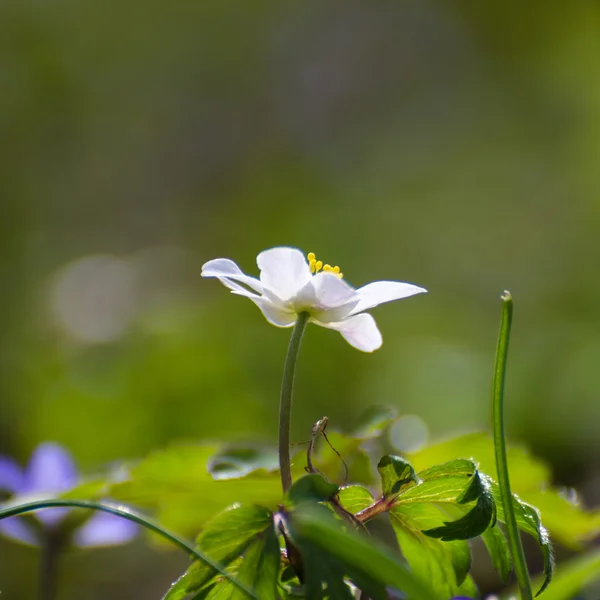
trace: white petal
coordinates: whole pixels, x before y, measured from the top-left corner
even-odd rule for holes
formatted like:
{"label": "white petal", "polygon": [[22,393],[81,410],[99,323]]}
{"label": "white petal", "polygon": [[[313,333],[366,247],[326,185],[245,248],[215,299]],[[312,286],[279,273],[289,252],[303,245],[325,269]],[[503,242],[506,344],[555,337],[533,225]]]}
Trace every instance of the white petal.
{"label": "white petal", "polygon": [[230,289],[231,289],[233,294],[239,295],[251,298],[259,298],[260,296],[248,290],[248,289],[232,280],[222,277],[218,277],[219,281],[224,285]]}
{"label": "white petal", "polygon": [[[222,284],[231,289],[234,294],[247,297],[257,305],[267,320],[272,324],[279,327],[289,327],[295,323],[297,316],[292,307],[282,301],[264,288],[258,280],[243,273],[236,263],[228,259],[216,259],[208,262],[203,265],[201,276],[206,277],[217,277]],[[248,289],[256,290],[257,295]],[[267,296],[261,296],[264,292]],[[274,301],[269,300],[272,296]]]}
{"label": "white petal", "polygon": [[378,281],[366,285],[356,290],[360,300],[353,310],[352,314],[358,313],[387,302],[404,298],[417,294],[426,292],[426,289],[410,284],[402,282],[388,281]]}
{"label": "white petal", "polygon": [[220,258],[209,261],[203,265],[201,275],[203,277],[216,277],[225,285],[233,289],[233,287],[224,282],[225,280],[241,282],[259,294],[263,294],[263,289],[259,280],[253,277],[244,274],[235,262],[229,259]]}
{"label": "white petal", "polygon": [[277,306],[282,307],[289,306],[289,302],[284,300],[267,287],[263,286],[263,296],[267,298],[270,301]]}
{"label": "white petal", "polygon": [[337,322],[348,316],[359,301],[359,297],[351,286],[332,273],[322,272],[314,276],[310,282],[300,290],[294,299],[294,306],[297,312],[307,309],[318,322]]}
{"label": "white petal", "polygon": [[283,309],[279,306],[274,304],[264,297],[248,297],[257,305],[269,323],[278,327],[289,327],[293,325],[297,318],[297,313],[290,308],[286,309]]}
{"label": "white petal", "polygon": [[260,280],[263,285],[274,293],[281,299],[285,301],[295,296],[312,278],[308,264],[302,252],[298,249],[285,247],[278,247],[261,252],[257,258],[257,263],[260,270]]}
{"label": "white petal", "polygon": [[313,283],[315,277],[311,277],[311,279],[290,299],[298,313],[305,310],[309,310],[318,305],[316,290]]}
{"label": "white petal", "polygon": [[315,289],[318,303],[320,308],[329,308],[338,307],[348,303],[354,300],[358,301],[357,291],[347,283],[343,279],[332,273],[326,272],[321,272],[313,277],[313,285]]}
{"label": "white petal", "polygon": [[356,305],[356,301],[351,302],[341,306],[323,310],[313,309],[309,312],[314,320],[324,324],[329,323],[337,323],[342,321],[352,315],[353,309]]}
{"label": "white petal", "polygon": [[355,315],[336,323],[316,323],[322,326],[339,331],[349,344],[358,349],[364,352],[372,352],[378,349],[382,344],[382,337],[374,319],[370,314],[364,314]]}

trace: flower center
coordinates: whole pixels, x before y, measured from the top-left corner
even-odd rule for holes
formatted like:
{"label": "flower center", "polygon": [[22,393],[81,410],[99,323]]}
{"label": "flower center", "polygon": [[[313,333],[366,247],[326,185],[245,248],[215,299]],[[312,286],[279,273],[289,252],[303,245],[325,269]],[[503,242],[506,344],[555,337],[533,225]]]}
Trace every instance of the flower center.
{"label": "flower center", "polygon": [[310,271],[311,273],[315,274],[321,271],[325,272],[329,272],[339,277],[339,278],[343,278],[343,274],[340,270],[339,266],[332,266],[328,264],[323,264],[323,262],[316,259],[316,255],[312,252],[307,254]]}

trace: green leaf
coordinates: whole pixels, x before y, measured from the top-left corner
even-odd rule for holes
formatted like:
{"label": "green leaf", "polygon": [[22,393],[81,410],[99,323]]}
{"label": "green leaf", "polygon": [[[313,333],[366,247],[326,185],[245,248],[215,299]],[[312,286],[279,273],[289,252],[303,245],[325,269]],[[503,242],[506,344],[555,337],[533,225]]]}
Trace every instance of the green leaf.
{"label": "green leaf", "polygon": [[[279,565],[279,550],[271,513],[266,509],[256,506],[235,506],[213,518],[197,538],[198,547],[215,562],[238,572],[238,579],[252,585],[260,598],[267,600],[275,600]],[[215,586],[215,571],[207,565],[196,561],[190,566],[188,570],[169,590],[163,600],[180,600],[190,593],[201,590],[206,587],[212,588],[225,598],[243,598],[229,582],[217,577]],[[264,571],[255,573],[257,564],[263,565]],[[229,595],[223,595],[227,589]],[[205,598],[211,597],[212,591]]]}
{"label": "green leaf", "polygon": [[446,541],[472,539],[482,534],[490,525],[489,509],[488,504],[485,500],[480,499],[474,508],[462,517],[454,521],[445,521],[443,525],[422,531],[423,533],[433,538],[437,538]]}
{"label": "green leaf", "polygon": [[333,517],[330,511],[309,505],[305,505],[288,515],[287,522],[293,540],[303,552],[309,553],[316,548],[326,555],[328,561],[334,559],[342,565],[345,573],[351,578],[375,600],[383,600],[387,597],[385,591],[387,586],[400,590],[406,594],[410,600],[439,600],[438,596],[431,590],[427,582],[420,579],[413,573],[387,549],[377,546],[371,539],[366,539],[355,532],[346,530],[341,522]]}
{"label": "green leaf", "polygon": [[499,527],[495,525],[484,532],[481,536],[491,557],[494,568],[496,569],[503,583],[507,583],[512,567],[512,561],[508,544],[505,535]]}
{"label": "green leaf", "polygon": [[344,508],[344,509],[353,514],[355,514],[373,504],[374,500],[369,490],[361,486],[353,485],[340,488],[338,495],[340,502]]}
{"label": "green leaf", "polygon": [[178,579],[173,583],[167,592],[163,597],[162,600],[182,600],[188,596],[188,581],[189,577],[187,571]]}
{"label": "green leaf", "polygon": [[206,587],[193,596],[191,600],[229,600],[233,588],[226,582],[219,582]]}
{"label": "green leaf", "polygon": [[[541,549],[544,561],[544,567],[543,571],[545,576],[544,581],[537,594],[541,594],[547,587],[552,579],[554,572],[554,563],[553,550],[549,535],[546,529],[542,524],[540,514],[536,508],[520,500],[517,496],[513,494],[513,504],[518,528],[536,539]],[[496,483],[492,483],[491,486],[492,493],[497,502],[497,516],[499,521],[504,522],[504,512],[500,496],[500,489]]]}
{"label": "green leaf", "polygon": [[294,482],[287,494],[285,504],[289,508],[307,502],[322,502],[326,500],[337,493],[339,489],[337,485],[327,482],[324,477],[318,474],[308,474]]}
{"label": "green leaf", "polygon": [[217,446],[189,445],[173,446],[153,453],[129,469],[127,480],[111,485],[102,495],[154,511],[160,523],[185,535],[194,536],[207,520],[235,502],[246,504],[259,504],[275,510],[281,501],[281,485],[277,473],[270,473],[264,470],[255,471],[242,478],[216,481],[209,472],[208,465],[218,450]]}
{"label": "green leaf", "polygon": [[460,539],[470,539],[479,535],[495,522],[496,509],[488,478],[481,475],[472,461],[457,459],[441,465],[437,465],[419,473],[420,483],[409,488],[398,496],[395,502],[397,506],[413,503],[448,503],[459,506],[475,502],[474,506],[459,519],[455,521],[447,521],[440,525],[424,531],[427,535],[449,541]]}
{"label": "green leaf", "polygon": [[392,455],[385,455],[379,462],[377,468],[381,478],[382,486],[382,492],[384,496],[390,496],[399,493],[402,487],[409,484],[418,482],[412,465],[400,457]]}
{"label": "green leaf", "polygon": [[477,587],[475,583],[469,574],[458,588],[458,592],[457,593],[460,597],[477,598],[479,597],[479,592]]}
{"label": "green leaf", "polygon": [[[269,526],[266,530],[249,549],[244,556],[243,562],[238,572],[238,580],[246,584],[262,600],[277,600],[277,587],[281,557],[279,544],[274,526]],[[242,590],[234,588],[230,600],[247,600]]]}
{"label": "green leaf", "polygon": [[341,576],[337,577],[330,577],[326,580],[327,590],[327,597],[331,600],[354,600],[354,596],[351,592],[347,584]]}
{"label": "green leaf", "polygon": [[[264,535],[258,536],[256,541],[250,545],[237,572],[237,581],[242,581],[262,600],[278,600],[277,588],[280,560],[280,550],[274,528],[268,528]],[[197,593],[192,600],[247,600],[247,596],[228,581],[218,579],[213,583],[208,585]]]}
{"label": "green leaf", "polygon": [[234,479],[244,477],[257,470],[264,470],[268,472],[272,472],[278,470],[278,461],[277,454],[274,449],[242,447],[230,447],[219,452],[211,458],[208,464],[208,472],[217,480]]}
{"label": "green leaf", "polygon": [[582,550],[584,541],[595,539],[600,533],[600,511],[586,511],[575,501],[568,500],[556,490],[545,490],[534,492],[528,492],[523,498],[527,503],[536,507],[543,516],[544,524],[551,534],[552,538],[569,548],[573,550]]}
{"label": "green leaf", "polygon": [[344,580],[344,571],[338,561],[332,558],[318,548],[310,546],[304,545],[305,552],[302,553],[306,577],[305,590],[305,598],[318,599],[327,597],[333,600],[353,600],[348,586]]}
{"label": "green leaf", "polygon": [[[457,458],[467,458],[477,462],[482,471],[497,481],[497,477],[493,441],[491,435],[484,433],[472,433],[429,446],[417,452],[406,455],[418,472],[430,465],[443,463]],[[507,456],[510,468],[511,488],[517,493],[522,494],[528,490],[537,490],[551,480],[551,473],[549,467],[540,459],[534,457],[521,447],[517,446],[510,446],[507,452]]]}
{"label": "green leaf", "polygon": [[[473,593],[474,584],[468,576],[471,558],[468,540],[481,534],[495,522],[495,505],[487,478],[481,475],[473,462],[465,459],[455,459],[444,464],[431,467],[420,472],[417,477],[418,483],[410,482],[395,499],[389,515],[402,552],[414,572],[429,582],[440,597],[450,597],[463,593]],[[391,478],[388,474],[388,481],[383,484],[385,490],[389,486]]]}
{"label": "green leaf", "polygon": [[463,459],[456,459],[443,464],[433,466],[418,473],[418,482],[405,489],[399,498],[404,502],[416,501],[421,502],[427,501],[432,502],[449,502],[456,503],[457,498],[463,494],[470,484],[473,476],[477,469],[472,461]]}
{"label": "green leaf", "polygon": [[470,568],[470,550],[468,541],[462,540],[447,542],[426,535],[422,530],[427,528],[431,528],[441,522],[442,513],[436,505],[415,503],[408,505],[396,505],[389,513],[392,525],[402,552],[413,572],[423,580],[428,581],[432,588],[440,598],[448,598],[458,595],[461,591],[460,587],[464,582]]}
{"label": "green leaf", "polygon": [[[587,511],[581,506],[564,498],[561,490],[551,487],[551,475],[549,467],[540,459],[532,456],[522,447],[512,446],[506,450],[510,472],[511,488],[522,500],[538,508],[544,517],[544,523],[554,539],[570,549],[576,550],[581,548],[583,542],[596,538],[600,533],[600,511]],[[430,465],[443,462],[456,457],[469,457],[478,463],[481,471],[488,474],[495,480],[497,479],[493,442],[491,436],[483,433],[473,433],[434,445],[412,454],[408,454],[409,459],[417,471]]]}
{"label": "green leaf", "polygon": [[474,500],[476,504],[466,515],[454,521],[445,522],[443,526],[424,531],[428,536],[439,538],[446,542],[458,539],[471,539],[480,535],[490,527],[495,525],[496,515],[496,506],[490,490],[490,484],[486,477],[482,476],[476,471],[472,477],[471,482],[467,488],[456,500],[456,504],[466,504]]}

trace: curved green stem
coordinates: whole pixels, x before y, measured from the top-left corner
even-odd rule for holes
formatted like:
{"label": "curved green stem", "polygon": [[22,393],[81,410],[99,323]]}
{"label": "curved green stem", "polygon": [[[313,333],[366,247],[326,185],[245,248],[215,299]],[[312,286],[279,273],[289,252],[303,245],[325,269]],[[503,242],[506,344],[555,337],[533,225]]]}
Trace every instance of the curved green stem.
{"label": "curved green stem", "polygon": [[259,600],[257,596],[243,584],[236,579],[219,565],[204,555],[185,540],[165,530],[151,520],[122,505],[116,505],[94,501],[62,500],[49,499],[27,503],[2,509],[0,509],[0,520],[10,517],[46,508],[57,507],[79,508],[97,510],[118,516],[134,522],[160,535],[172,543],[190,554],[196,559],[202,561],[224,577],[254,600]]}
{"label": "curved green stem", "polygon": [[512,295],[506,290],[502,297],[503,302],[501,323],[496,354],[492,388],[493,428],[495,455],[499,486],[504,511],[507,534],[517,580],[520,590],[522,600],[533,600],[532,589],[524,552],[519,533],[512,498],[512,494],[510,486],[506,447],[503,406],[504,402],[504,388],[513,306]]}
{"label": "curved green stem", "polygon": [[280,397],[278,449],[281,479],[283,491],[285,494],[291,486],[292,482],[290,452],[290,440],[291,416],[294,380],[296,367],[300,346],[304,331],[308,322],[308,313],[302,311],[298,316],[292,332],[285,363]]}

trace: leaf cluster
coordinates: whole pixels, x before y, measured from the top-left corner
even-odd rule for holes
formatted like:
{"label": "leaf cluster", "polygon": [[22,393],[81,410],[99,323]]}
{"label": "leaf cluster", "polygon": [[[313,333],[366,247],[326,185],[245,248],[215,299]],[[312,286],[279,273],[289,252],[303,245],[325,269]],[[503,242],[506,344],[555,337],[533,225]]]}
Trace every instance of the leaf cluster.
{"label": "leaf cluster", "polygon": [[[472,434],[430,447],[406,457],[385,454],[372,469],[371,458],[382,444],[381,434],[394,416],[381,410],[351,436],[328,431],[329,439],[350,467],[350,485],[339,480],[344,472],[338,456],[322,443],[313,458],[323,475],[302,473],[304,461],[299,451],[295,458],[295,483],[282,500],[273,452],[259,448],[225,448],[197,445],[172,446],[130,467],[127,477],[116,481],[98,478],[71,492],[71,496],[109,496],[156,512],[160,522],[184,534],[202,529],[196,540],[198,550],[220,566],[262,600],[277,600],[297,597],[331,599],[364,598],[387,600],[398,589],[408,598],[437,600],[457,596],[477,597],[477,589],[470,575],[471,559],[470,540],[481,537],[502,580],[507,582],[513,565],[501,525],[504,517],[495,481],[492,441],[484,434]],[[600,529],[599,514],[586,512],[548,485],[549,473],[545,465],[517,447],[508,452],[515,495],[513,499],[520,530],[536,539],[544,559],[544,574],[538,588],[543,591],[554,573],[549,529],[555,539],[570,547],[579,547]],[[165,600],[247,598],[247,593],[204,562],[195,560],[165,596]],[[532,498],[540,500],[547,529],[542,524],[540,512],[525,500]]]}

